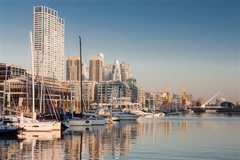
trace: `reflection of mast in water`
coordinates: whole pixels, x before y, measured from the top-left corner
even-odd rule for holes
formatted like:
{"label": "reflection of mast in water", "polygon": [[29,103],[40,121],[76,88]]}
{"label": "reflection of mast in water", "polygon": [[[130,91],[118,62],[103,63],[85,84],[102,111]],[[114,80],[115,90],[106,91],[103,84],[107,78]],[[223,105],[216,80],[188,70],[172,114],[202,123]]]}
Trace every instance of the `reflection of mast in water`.
{"label": "reflection of mast in water", "polygon": [[165,131],[166,139],[168,139],[169,129],[169,122],[167,120],[165,123]]}
{"label": "reflection of mast in water", "polygon": [[155,137],[154,139],[155,135],[154,137],[155,133],[155,118],[153,116],[153,144],[154,146]]}
{"label": "reflection of mast in water", "polygon": [[82,146],[83,141],[82,143],[83,137],[83,133],[81,133],[80,136],[80,153],[79,157],[80,155],[80,160],[82,159],[82,152],[83,144]]}
{"label": "reflection of mast in water", "polygon": [[183,123],[183,132],[185,138],[186,136],[186,134],[187,124],[185,120]]}

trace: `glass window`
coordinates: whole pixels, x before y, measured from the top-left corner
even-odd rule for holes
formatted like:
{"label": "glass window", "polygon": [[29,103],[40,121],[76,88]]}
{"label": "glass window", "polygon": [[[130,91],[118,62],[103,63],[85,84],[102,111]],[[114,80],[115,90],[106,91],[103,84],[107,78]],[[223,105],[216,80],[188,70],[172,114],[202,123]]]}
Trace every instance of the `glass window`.
{"label": "glass window", "polygon": [[35,12],[42,12],[42,7],[35,7]]}

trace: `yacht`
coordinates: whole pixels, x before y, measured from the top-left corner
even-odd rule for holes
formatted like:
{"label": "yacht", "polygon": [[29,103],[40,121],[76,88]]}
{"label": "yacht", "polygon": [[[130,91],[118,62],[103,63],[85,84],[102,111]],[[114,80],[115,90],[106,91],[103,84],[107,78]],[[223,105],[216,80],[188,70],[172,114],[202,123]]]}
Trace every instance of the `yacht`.
{"label": "yacht", "polygon": [[118,117],[120,121],[121,120],[135,120],[139,118],[140,116],[141,115],[137,115],[129,112],[117,111],[112,111],[112,116],[114,117]]}

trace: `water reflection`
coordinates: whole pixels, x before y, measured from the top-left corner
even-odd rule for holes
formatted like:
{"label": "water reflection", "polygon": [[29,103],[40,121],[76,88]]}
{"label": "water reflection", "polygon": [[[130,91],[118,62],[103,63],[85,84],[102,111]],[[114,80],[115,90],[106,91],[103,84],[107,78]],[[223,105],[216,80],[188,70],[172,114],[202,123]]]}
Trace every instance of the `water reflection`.
{"label": "water reflection", "polygon": [[[0,139],[0,145],[1,151],[0,155],[4,159],[32,159],[36,160],[49,159],[56,160],[61,159],[70,160],[93,159],[180,159],[193,159],[199,157],[195,159],[220,159],[227,155],[231,155],[232,159],[236,158],[239,155],[237,147],[240,143],[240,139],[238,134],[240,126],[240,118],[236,116],[229,117],[228,115],[218,114],[211,115],[209,114],[202,114],[200,115],[189,115],[159,118],[140,119],[137,121],[123,121],[104,126],[73,127],[63,132],[49,133],[26,133],[22,135],[21,139]],[[209,154],[204,154],[207,148]],[[224,149],[225,153],[219,151]],[[173,156],[178,154],[178,158]],[[217,150],[218,155],[215,155]]]}

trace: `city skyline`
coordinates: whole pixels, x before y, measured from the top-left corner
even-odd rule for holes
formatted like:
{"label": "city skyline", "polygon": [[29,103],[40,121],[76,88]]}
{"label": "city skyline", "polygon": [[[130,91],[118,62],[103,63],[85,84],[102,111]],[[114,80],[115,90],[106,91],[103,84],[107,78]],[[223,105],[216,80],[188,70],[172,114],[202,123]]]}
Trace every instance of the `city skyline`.
{"label": "city skyline", "polygon": [[58,11],[58,16],[65,20],[65,62],[67,55],[79,55],[79,45],[78,36],[82,36],[83,63],[89,64],[89,57],[100,53],[104,53],[104,66],[117,60],[129,63],[137,81],[137,85],[144,88],[148,92],[157,91],[161,92],[165,90],[165,85],[167,82],[169,92],[182,94],[182,83],[185,83],[187,94],[193,94],[195,98],[200,97],[208,99],[220,91],[220,95],[216,98],[224,97],[228,101],[235,103],[240,96],[239,46],[240,42],[240,24],[239,20],[240,16],[240,1],[235,0],[221,1],[196,0],[192,1],[185,0],[181,1],[153,1],[124,1],[70,1],[23,1],[16,1],[12,0],[8,1],[0,1],[0,32],[1,36],[0,45],[0,61],[6,63],[19,65],[29,69],[30,65],[29,50],[29,32],[33,27],[33,7],[43,5]]}

